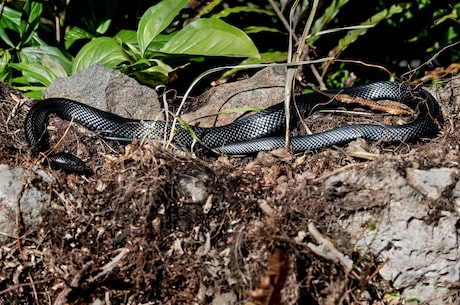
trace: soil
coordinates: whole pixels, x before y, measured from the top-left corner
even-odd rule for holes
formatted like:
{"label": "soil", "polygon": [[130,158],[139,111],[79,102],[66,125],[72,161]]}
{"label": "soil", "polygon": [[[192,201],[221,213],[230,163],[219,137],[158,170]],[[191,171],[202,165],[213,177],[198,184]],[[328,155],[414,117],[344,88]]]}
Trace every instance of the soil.
{"label": "soil", "polygon": [[[93,176],[82,176],[48,168],[32,155],[25,139],[23,125],[25,115],[33,102],[2,83],[0,89],[1,118],[0,163],[34,170],[41,167],[56,178],[54,182],[38,180],[30,182],[49,197],[49,204],[42,209],[43,222],[35,228],[19,222],[19,233],[0,246],[0,304],[279,304],[280,300],[285,304],[386,304],[392,285],[378,276],[378,269],[384,262],[370,253],[357,253],[353,246],[353,238],[336,224],[338,220],[359,209],[377,211],[381,208],[370,200],[350,203],[324,187],[323,181],[332,174],[353,169],[364,174],[385,165],[389,161],[402,171],[409,165],[417,164],[420,169],[458,164],[460,97],[448,93],[440,100],[446,122],[437,137],[394,146],[358,141],[347,147],[332,147],[318,152],[295,156],[283,152],[261,153],[256,156],[241,158],[185,153],[153,143],[123,145],[105,141],[80,127],[74,126],[55,118],[50,120],[51,142],[55,143],[65,133],[59,149],[65,148],[83,158],[94,172]],[[315,241],[308,229],[312,222],[324,236],[329,238],[337,250],[354,260],[353,270],[347,270],[339,263],[320,257],[311,251],[307,244]],[[314,115],[309,121],[310,126],[329,129],[355,119],[334,114]],[[460,86],[459,77],[444,80],[445,86]],[[453,294],[460,295],[460,286],[452,285]],[[349,147],[355,147],[355,153],[348,151]],[[438,204],[447,204],[448,198]]]}

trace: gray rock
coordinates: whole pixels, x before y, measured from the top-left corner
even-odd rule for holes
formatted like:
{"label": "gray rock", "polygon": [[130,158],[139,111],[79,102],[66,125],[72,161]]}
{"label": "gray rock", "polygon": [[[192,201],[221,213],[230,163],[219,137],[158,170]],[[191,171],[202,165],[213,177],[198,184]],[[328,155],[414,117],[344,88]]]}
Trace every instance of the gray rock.
{"label": "gray rock", "polygon": [[460,218],[460,179],[456,184],[453,190],[454,204],[455,205],[454,208],[455,208],[457,213],[459,216]]}
{"label": "gray rock", "polygon": [[441,196],[443,191],[450,187],[455,182],[454,178],[457,172],[457,169],[447,168],[435,168],[427,170],[423,170],[408,168],[406,171],[406,176],[407,182],[419,192],[424,195],[432,199],[439,199]]}
{"label": "gray rock", "polygon": [[90,105],[99,109],[115,113],[121,116],[126,117],[140,119],[163,119],[162,110],[159,103],[158,96],[154,90],[146,86],[141,85],[134,79],[118,71],[113,70],[99,64],[96,64],[69,77],[56,79],[44,92],[44,98],[59,97],[71,99]]}
{"label": "gray rock", "polygon": [[16,218],[18,209],[20,214],[18,217],[26,227],[34,226],[40,224],[42,220],[40,216],[40,212],[42,208],[48,201],[46,194],[42,193],[30,183],[33,179],[38,177],[43,180],[50,182],[54,179],[47,173],[39,169],[32,171],[17,167],[12,168],[4,164],[0,164],[0,233],[0,242],[4,241],[9,237],[15,237],[17,230]]}
{"label": "gray rock", "polygon": [[[458,242],[458,230],[456,226],[459,216],[456,212],[442,211],[438,222],[429,223],[424,220],[429,217],[430,209],[423,195],[410,186],[406,180],[391,166],[385,164],[376,172],[369,171],[369,175],[362,175],[362,171],[353,170],[331,177],[325,181],[325,186],[337,193],[343,193],[346,201],[354,201],[361,202],[366,198],[372,198],[374,202],[368,205],[383,207],[379,213],[374,210],[357,209],[351,216],[341,221],[341,226],[357,239],[356,244],[363,254],[369,251],[381,258],[390,260],[382,267],[380,274],[402,293],[403,298],[414,296],[431,304],[445,304],[444,295],[448,295],[448,284],[460,280],[460,246]],[[375,230],[366,230],[362,235],[363,227],[367,223],[373,223],[377,226]],[[341,188],[333,188],[339,180]]]}
{"label": "gray rock", "polygon": [[[204,93],[201,97],[198,98],[201,104],[196,106],[199,108],[192,112],[181,116],[185,121],[194,124],[199,123],[201,127],[221,126],[231,123],[246,111],[234,111],[232,110],[250,107],[263,109],[283,101],[286,71],[285,67],[269,67],[260,71],[250,78],[231,83],[221,85],[213,88]],[[229,110],[233,112],[217,115],[219,116],[207,117],[210,115]]]}

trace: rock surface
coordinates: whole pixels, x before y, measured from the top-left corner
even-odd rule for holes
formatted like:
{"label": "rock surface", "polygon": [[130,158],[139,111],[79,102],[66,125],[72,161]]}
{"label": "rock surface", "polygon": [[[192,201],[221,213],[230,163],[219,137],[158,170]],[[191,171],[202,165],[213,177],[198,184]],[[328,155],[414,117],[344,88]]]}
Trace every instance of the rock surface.
{"label": "rock surface", "polygon": [[5,164],[0,164],[0,232],[3,232],[0,236],[0,242],[6,241],[8,237],[16,237],[18,225],[23,225],[29,229],[33,228],[42,222],[41,214],[42,208],[46,207],[48,196],[34,186],[32,182],[35,178],[49,182],[55,180],[52,176],[43,171],[38,169],[34,171],[25,169],[20,167],[11,167]]}
{"label": "rock surface", "polygon": [[44,92],[44,98],[59,97],[71,99],[87,104],[99,109],[115,113],[121,116],[136,119],[159,119],[163,118],[163,112],[158,99],[158,96],[154,90],[146,86],[141,85],[134,79],[118,71],[110,69],[99,64],[95,64],[69,77],[56,79]]}
{"label": "rock surface", "polygon": [[[222,126],[231,123],[247,111],[234,111],[243,108],[256,108],[263,109],[275,104],[283,101],[285,81],[286,69],[282,67],[269,67],[258,72],[250,78],[231,83],[221,85],[210,89],[197,99],[200,101],[197,109],[181,116],[187,122],[194,124],[198,124],[202,127]],[[209,117],[209,115],[226,111],[231,111],[222,115]]]}
{"label": "rock surface", "polygon": [[432,199],[439,199],[444,191],[449,187],[455,182],[455,176],[458,175],[458,171],[456,169],[448,168],[434,168],[427,170],[422,170],[410,168],[406,169],[407,176],[407,180],[409,184],[422,194]]}
{"label": "rock surface", "polygon": [[[346,201],[357,202],[362,201],[362,196],[372,201],[371,205],[381,206],[382,210],[377,213],[373,211],[357,211],[350,217],[345,217],[340,224],[352,235],[356,237],[356,243],[360,250],[364,254],[369,251],[383,260],[389,259],[379,273],[401,291],[403,297],[416,297],[422,300],[430,300],[430,304],[444,304],[443,296],[448,293],[447,283],[452,283],[460,278],[460,247],[457,227],[460,215],[457,211],[441,211],[438,219],[430,221],[432,211],[424,197],[436,199],[433,194],[434,190],[452,188],[456,181],[445,177],[452,177],[454,170],[448,168],[444,168],[422,171],[408,168],[407,171],[413,173],[410,177],[421,175],[415,178],[403,177],[388,163],[379,170],[370,172],[362,177],[358,171],[350,171],[331,177],[325,181],[326,189],[345,195]],[[417,182],[416,189],[407,182],[414,178]],[[432,175],[437,187],[433,188],[433,182],[424,175]],[[363,227],[373,227],[363,233]],[[369,198],[369,192],[375,195]],[[337,182],[341,185],[338,189]]]}

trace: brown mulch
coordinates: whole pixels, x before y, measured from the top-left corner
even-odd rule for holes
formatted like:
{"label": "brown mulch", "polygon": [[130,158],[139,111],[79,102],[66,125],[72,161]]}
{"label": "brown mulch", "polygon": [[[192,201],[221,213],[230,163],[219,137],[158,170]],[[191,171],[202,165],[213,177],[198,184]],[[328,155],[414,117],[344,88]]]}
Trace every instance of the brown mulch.
{"label": "brown mulch", "polygon": [[[34,181],[34,185],[49,196],[49,205],[42,207],[43,223],[37,227],[20,226],[18,237],[13,236],[0,246],[0,304],[212,304],[278,304],[280,299],[285,304],[383,304],[385,295],[393,290],[391,285],[378,277],[378,268],[383,263],[369,253],[360,254],[353,251],[352,238],[336,225],[337,220],[358,208],[378,211],[380,207],[364,201],[348,207],[341,197],[324,188],[322,181],[331,174],[352,168],[368,171],[390,160],[402,169],[416,161],[419,168],[441,167],[455,161],[451,151],[460,144],[460,133],[453,128],[459,124],[460,103],[458,97],[441,101],[446,119],[443,129],[437,137],[399,146],[361,143],[375,160],[368,160],[351,156],[342,146],[300,156],[293,156],[280,153],[262,153],[255,157],[237,158],[194,155],[173,150],[151,143],[140,146],[106,142],[79,127],[71,127],[60,146],[81,156],[95,172],[93,176],[86,177],[41,167],[57,178],[54,182]],[[34,169],[37,163],[26,143],[22,124],[26,113],[33,102],[4,84],[0,84],[1,121],[0,163]],[[306,245],[315,241],[307,229],[311,222],[332,241],[337,250],[349,256],[356,264],[351,272],[346,272],[343,266],[315,255]],[[70,123],[52,118],[51,142],[55,143]],[[310,124],[331,127],[344,123],[329,114],[314,119]]]}

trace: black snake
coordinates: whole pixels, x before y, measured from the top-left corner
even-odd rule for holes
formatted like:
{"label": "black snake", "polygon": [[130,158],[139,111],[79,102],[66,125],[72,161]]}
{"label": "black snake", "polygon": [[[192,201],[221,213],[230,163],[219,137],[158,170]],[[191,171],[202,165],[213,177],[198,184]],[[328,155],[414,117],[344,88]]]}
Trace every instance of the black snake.
{"label": "black snake", "polygon": [[[417,112],[418,116],[412,122],[402,125],[393,125],[361,124],[349,125],[310,135],[291,138],[291,146],[294,153],[316,150],[333,145],[346,143],[358,138],[363,138],[370,141],[380,141],[390,143],[410,141],[423,137],[436,135],[443,120],[440,108],[433,96],[423,89],[413,89],[402,83],[385,81],[350,88],[305,94],[295,97],[299,112],[291,110],[291,122],[295,123],[299,119],[298,115],[309,115],[312,111],[342,107],[350,107],[330,97],[336,94],[345,94],[353,98],[359,97],[370,100],[393,100],[404,104]],[[165,132],[169,133],[172,128],[171,124],[161,121],[144,121],[126,118],[74,101],[62,98],[49,98],[39,102],[30,109],[25,120],[25,131],[27,140],[36,152],[44,152],[49,148],[48,139],[45,128],[50,113],[54,113],[62,119],[71,120],[99,134],[104,139],[128,142],[145,138],[154,140],[163,139]],[[285,145],[285,138],[280,136],[285,129],[285,117],[284,104],[280,103],[254,114],[224,126],[209,128],[190,126],[193,133],[179,125],[175,126],[173,142],[178,146],[189,149],[195,144],[194,134],[203,146],[215,152],[232,155],[246,155],[280,148]],[[72,171],[83,172],[84,164],[79,158],[67,153],[59,153],[48,157],[51,165]]]}

